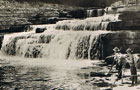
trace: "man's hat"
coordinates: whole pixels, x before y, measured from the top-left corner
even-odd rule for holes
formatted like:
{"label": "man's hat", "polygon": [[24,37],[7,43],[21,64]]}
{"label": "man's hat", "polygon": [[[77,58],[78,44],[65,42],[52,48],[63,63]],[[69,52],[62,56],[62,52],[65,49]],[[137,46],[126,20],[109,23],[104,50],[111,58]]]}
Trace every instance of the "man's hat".
{"label": "man's hat", "polygon": [[129,48],[125,51],[128,52],[134,52]]}
{"label": "man's hat", "polygon": [[119,51],[121,50],[117,47],[116,47],[112,50],[115,51]]}

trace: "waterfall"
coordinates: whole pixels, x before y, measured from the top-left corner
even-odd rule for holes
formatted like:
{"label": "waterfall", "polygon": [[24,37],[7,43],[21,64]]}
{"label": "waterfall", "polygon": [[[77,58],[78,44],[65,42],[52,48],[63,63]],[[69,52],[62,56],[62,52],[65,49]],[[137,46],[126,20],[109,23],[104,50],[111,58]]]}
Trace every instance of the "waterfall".
{"label": "waterfall", "polygon": [[106,15],[98,17],[93,17],[82,20],[76,19],[72,20],[68,20],[60,21],[56,23],[55,29],[60,30],[69,30],[78,31],[83,30],[81,31],[86,30],[90,31],[101,30],[107,30],[109,23],[112,22],[120,21],[118,18],[119,14],[113,15],[115,14],[109,14],[111,15]]}
{"label": "waterfall", "polygon": [[93,13],[94,10],[87,10],[87,17],[93,17],[94,16]]}
{"label": "waterfall", "polygon": [[43,33],[38,34],[34,33],[20,33],[20,35],[18,34],[13,34],[5,35],[3,44],[1,52],[5,55],[13,55],[31,58],[38,58],[57,59],[93,59],[97,58],[96,59],[100,57],[100,43],[99,38],[101,34],[108,33],[108,31],[72,31],[54,30],[48,30]]}
{"label": "waterfall", "polygon": [[[77,19],[70,20],[66,20],[60,21],[55,24],[47,25],[31,25],[32,30],[33,31],[29,30],[31,32],[24,32],[20,33],[8,34],[4,36],[4,40],[2,46],[1,52],[5,55],[19,56],[23,57],[32,58],[38,58],[57,59],[98,59],[103,56],[101,56],[102,51],[102,47],[100,39],[100,37],[102,34],[109,33],[109,31],[106,31],[110,22],[120,21],[118,19],[119,14],[114,15],[114,14],[106,15],[98,17],[92,17],[81,20]],[[37,28],[46,28],[46,30],[42,33],[35,33],[35,32]]]}
{"label": "waterfall", "polygon": [[96,17],[103,16],[105,12],[105,10],[103,9],[94,9],[90,10],[87,10],[87,17]]}

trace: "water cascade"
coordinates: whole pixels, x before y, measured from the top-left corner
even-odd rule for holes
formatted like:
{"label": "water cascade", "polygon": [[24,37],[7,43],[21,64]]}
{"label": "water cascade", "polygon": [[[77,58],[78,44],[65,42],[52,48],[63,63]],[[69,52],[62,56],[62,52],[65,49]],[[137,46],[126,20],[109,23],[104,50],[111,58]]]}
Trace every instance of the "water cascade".
{"label": "water cascade", "polygon": [[94,15],[94,10],[87,10],[87,17],[93,17]]}
{"label": "water cascade", "polygon": [[[120,14],[110,14],[106,15],[105,13],[105,15],[97,17],[91,17],[84,19],[79,20],[81,19],[66,20],[60,21],[55,24],[47,25],[31,25],[30,28],[29,32],[26,32],[10,34],[5,35],[4,38],[1,51],[4,55],[8,55],[19,56],[30,58],[38,58],[57,59],[100,59],[103,57],[102,52],[103,47],[102,49],[101,35],[103,34],[110,33],[110,31],[105,31],[108,29],[109,25],[110,22],[114,22],[121,21],[118,19],[119,15]],[[41,33],[35,33],[35,30],[38,28],[45,28],[45,32]],[[89,14],[93,12],[91,11],[89,11]]]}
{"label": "water cascade", "polygon": [[68,20],[60,21],[56,23],[56,29],[59,30],[72,30],[77,31],[81,30],[85,31],[86,30],[90,31],[101,30],[107,30],[109,26],[110,21],[111,22],[115,22],[120,21],[118,18],[119,14],[109,14],[111,15],[106,15],[98,17],[93,17],[82,20],[75,20],[77,19],[72,20]]}
{"label": "water cascade", "polygon": [[96,17],[103,16],[105,14],[105,10],[103,9],[89,9],[91,10],[87,10],[87,17]]}
{"label": "water cascade", "polygon": [[4,40],[2,47],[2,53],[8,55],[13,55],[25,57],[34,58],[41,58],[58,59],[98,59],[101,57],[101,50],[100,35],[106,33],[108,33],[108,31],[84,31],[86,32],[80,31],[76,31],[78,32],[72,31],[54,30],[48,30],[43,33],[39,34],[25,32],[23,33],[11,35],[5,35]]}
{"label": "water cascade", "polygon": [[[4,38],[4,40],[2,46],[1,52],[6,55],[13,55],[31,58],[36,58],[59,59],[101,59],[102,57],[102,45],[101,38],[100,38],[102,34],[109,33],[109,31],[106,31],[110,22],[114,22],[119,21],[118,18],[119,14],[114,15],[114,14],[106,15],[98,17],[92,17],[82,20],[77,19],[71,20],[66,20],[60,21],[55,24],[49,25],[32,25],[30,26],[32,30],[29,30],[29,32],[18,33],[5,35]],[[35,30],[38,28],[46,28],[46,31],[42,33],[35,33]]]}

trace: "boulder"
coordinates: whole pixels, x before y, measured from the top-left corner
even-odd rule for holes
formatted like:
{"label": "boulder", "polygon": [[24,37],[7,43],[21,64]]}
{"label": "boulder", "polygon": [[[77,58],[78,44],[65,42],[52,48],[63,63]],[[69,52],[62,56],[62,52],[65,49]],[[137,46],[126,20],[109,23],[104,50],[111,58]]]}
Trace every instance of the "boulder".
{"label": "boulder", "polygon": [[52,24],[56,24],[54,23],[58,22],[58,17],[50,17],[52,18],[48,18],[45,23]]}
{"label": "boulder", "polygon": [[35,32],[37,33],[41,33],[45,31],[47,29],[45,28],[37,28]]}

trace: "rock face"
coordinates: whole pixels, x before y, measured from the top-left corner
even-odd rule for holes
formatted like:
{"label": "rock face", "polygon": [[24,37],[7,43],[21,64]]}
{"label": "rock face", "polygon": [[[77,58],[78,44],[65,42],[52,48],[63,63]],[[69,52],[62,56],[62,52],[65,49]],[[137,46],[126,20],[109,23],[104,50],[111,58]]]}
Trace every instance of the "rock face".
{"label": "rock face", "polygon": [[[82,9],[82,8],[66,6],[62,5],[52,4],[41,3],[41,2],[31,4],[31,2],[21,2],[23,3],[16,2],[13,0],[11,2],[7,0],[1,0],[0,3],[0,32],[4,32],[23,31],[25,26],[25,25],[38,24],[50,24],[55,23],[59,20],[56,18],[66,18],[68,17],[73,18],[72,14],[68,14],[68,12],[79,9],[83,10]],[[63,14],[64,16],[61,15]],[[55,18],[52,18],[53,17]]]}
{"label": "rock face", "polygon": [[104,57],[108,56],[112,54],[113,54],[113,48],[117,46],[118,47],[120,48],[122,53],[127,53],[125,52],[127,48],[131,48],[134,52],[135,53],[140,53],[140,49],[139,45],[140,47],[140,41],[139,43],[140,39],[140,35],[139,37],[140,31],[119,31],[117,32],[116,32],[108,34],[102,35],[102,39],[103,47]]}
{"label": "rock face", "polygon": [[[113,4],[109,7],[108,6],[105,10],[107,15],[108,14],[111,14],[115,15],[116,13],[120,15],[119,16],[118,19],[122,21],[117,22],[119,21],[115,22],[110,22],[109,26],[107,27],[111,27],[106,30],[139,30],[140,28],[140,23],[139,25],[140,18],[139,13],[140,15],[140,4],[138,3],[136,3],[134,2],[135,0],[134,1],[130,0],[126,0],[131,2],[129,4],[127,1],[127,4],[124,0],[124,2],[120,1]],[[133,1],[134,3],[132,3]],[[138,1],[139,3],[139,0]]]}

